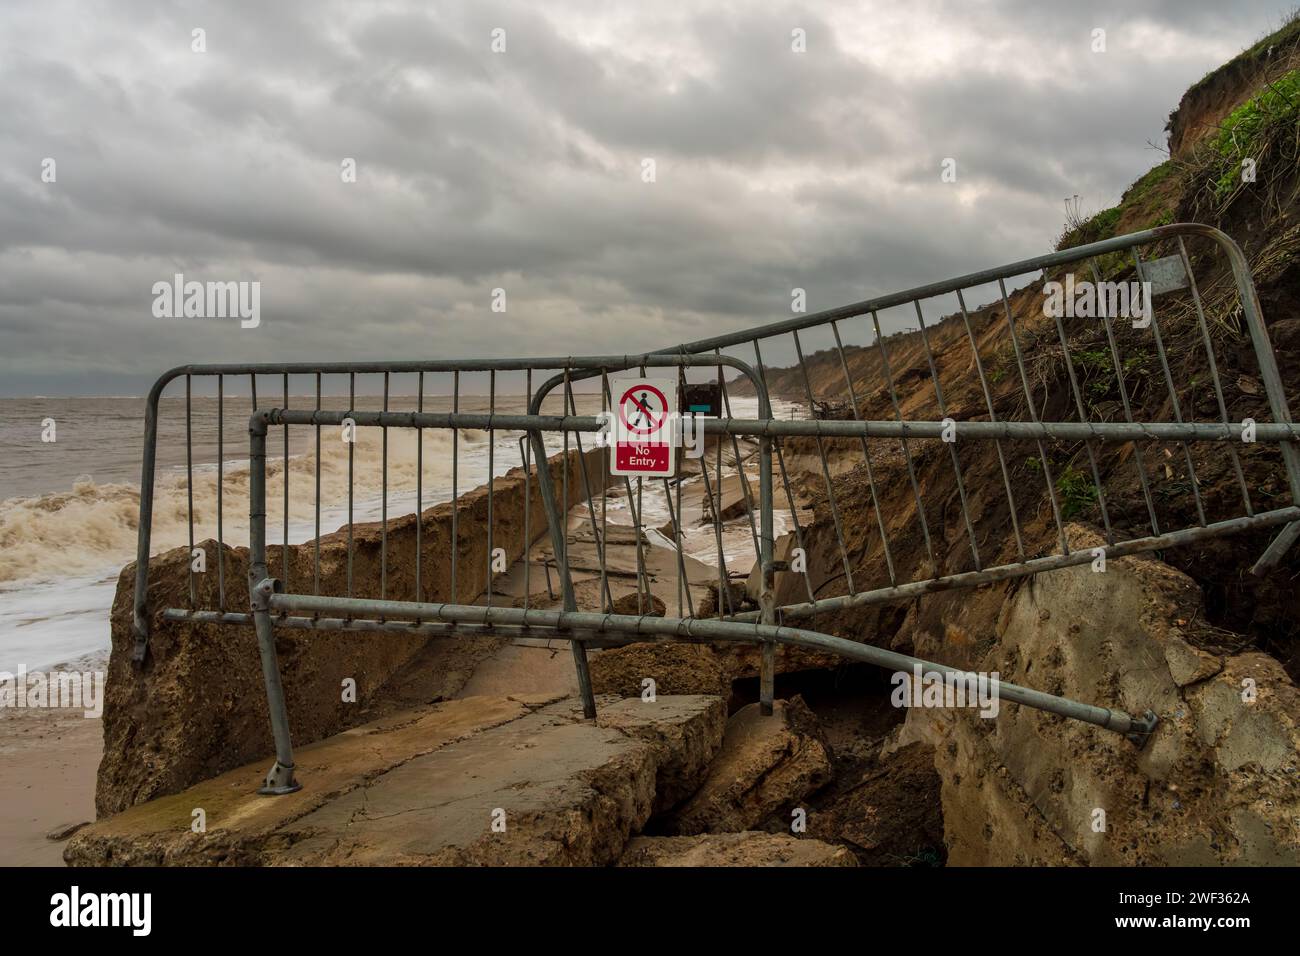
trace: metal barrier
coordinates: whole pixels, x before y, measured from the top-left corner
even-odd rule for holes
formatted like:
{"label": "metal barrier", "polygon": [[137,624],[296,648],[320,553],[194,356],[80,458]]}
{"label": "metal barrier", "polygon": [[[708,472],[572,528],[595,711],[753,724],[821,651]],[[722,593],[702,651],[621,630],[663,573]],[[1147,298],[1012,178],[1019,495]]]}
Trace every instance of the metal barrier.
{"label": "metal barrier", "polygon": [[[840,372],[852,422],[821,422],[784,431],[785,435],[814,434],[821,465],[822,485],[846,585],[844,595],[817,599],[812,581],[805,581],[809,601],[780,607],[781,619],[799,619],[846,607],[892,602],[947,588],[967,587],[1092,561],[1092,552],[1072,553],[1065,527],[1057,484],[1044,442],[1056,438],[1082,444],[1088,477],[1095,488],[1109,555],[1140,553],[1272,525],[1286,525],[1253,568],[1258,575],[1275,566],[1300,534],[1300,453],[1289,407],[1246,258],[1238,246],[1221,231],[1201,224],[1175,224],[1126,235],[822,312],[682,345],[673,351],[690,354],[742,349],[751,353],[766,384],[763,351],[783,342],[796,359],[797,385],[810,407],[816,399],[804,342],[812,332],[830,333],[830,366]],[[1165,285],[1185,290],[1178,317],[1204,351],[1197,366],[1183,371],[1210,383],[1216,416],[1199,424],[1187,418],[1165,347],[1164,305],[1151,308],[1150,335],[1171,422],[1158,425],[1134,417],[1127,363],[1113,317],[1101,309],[1102,343],[1124,422],[1097,421],[1090,415],[1063,320],[1057,316],[1052,331],[1061,351],[1074,421],[1040,421],[1027,372],[1023,334],[1008,298],[1007,280],[1079,264],[1100,284],[1109,261],[1127,253],[1135,277],[1156,279],[1157,266],[1165,269]],[[1212,281],[1215,297],[1227,301],[1235,290],[1238,313],[1249,337],[1272,423],[1256,424],[1255,441],[1276,444],[1291,500],[1287,506],[1257,512],[1238,455],[1243,419],[1230,417],[1206,309],[1186,244],[1193,239],[1206,240],[1227,266]],[[933,303],[951,295],[952,315],[962,317],[957,336],[970,346],[962,353],[978,380],[983,409],[954,423],[955,442],[946,442],[970,556],[969,570],[943,574],[934,547],[910,438],[937,437],[949,412],[931,344],[936,324],[927,324],[921,303]],[[858,437],[878,536],[884,581],[872,588],[855,585],[852,556],[845,545],[841,508],[827,462],[826,439]],[[930,573],[907,582],[895,567],[868,436],[898,438]],[[984,527],[985,535],[1014,540],[1018,561],[985,568],[958,453],[962,439],[994,439],[1010,527]],[[980,352],[965,295],[973,289],[994,284],[1010,342],[1010,376],[1019,382],[1027,421],[1007,421],[996,412],[989,374]],[[1003,439],[1033,441],[1059,547],[1057,554],[1034,559],[1027,554]],[[1112,526],[1096,452],[1101,442],[1130,442],[1151,533],[1120,542]],[[1159,521],[1142,445],[1160,440],[1180,444],[1198,519],[1192,527],[1172,530]],[[1208,520],[1188,442],[1224,441],[1242,498],[1242,513]],[[841,325],[859,317],[871,320],[865,349],[878,350],[880,374],[894,422],[864,421],[862,383],[851,371]],[[911,396],[900,397],[880,316],[891,308],[913,313],[925,363]],[[935,394],[929,415],[904,416],[904,401],[921,393],[927,376]],[[798,513],[780,446],[776,455],[790,508]],[[1164,245],[1168,255],[1144,261],[1141,248]],[[803,529],[796,519],[794,531],[798,546],[804,548]]]}
{"label": "metal barrier", "polygon": [[[549,469],[537,470],[552,537],[560,562],[564,610],[544,610],[290,594],[268,573],[265,520],[265,448],[267,432],[273,425],[343,425],[346,421],[383,427],[430,428],[474,427],[488,422],[478,416],[344,411],[332,412],[270,410],[254,413],[250,421],[250,593],[278,757],[261,792],[278,795],[296,791],[292,746],[274,639],[276,623],[341,631],[362,624],[390,623],[390,619],[414,621],[403,630],[432,634],[454,633],[467,624],[497,632],[519,627],[570,641],[585,717],[596,717],[596,705],[587,663],[587,646],[611,647],[651,639],[756,643],[761,647],[760,704],[763,714],[771,715],[774,701],[775,649],[778,644],[832,652],[848,659],[921,674],[962,675],[954,668],[816,632],[775,626],[771,595],[772,537],[771,433],[787,423],[773,422],[765,395],[760,389],[760,420],[714,420],[704,424],[706,433],[759,437],[760,565],[763,579],[762,622],[753,625],[727,620],[691,620],[577,611],[570,570],[564,559],[566,521],[555,504]],[[1136,719],[1121,711],[1089,705],[999,681],[994,685],[999,698],[1071,717],[1128,735],[1135,742],[1145,741],[1156,721],[1150,712]],[[546,388],[534,395],[530,416],[503,416],[495,424],[529,430],[539,456],[544,456],[543,431],[599,432],[603,424],[599,417],[537,415]],[[683,367],[719,361],[692,356],[569,358],[568,367],[606,372],[635,367]],[[757,375],[735,359],[723,358],[721,363],[740,369],[757,384]],[[214,620],[205,616],[178,612],[175,619]],[[277,620],[275,614],[313,615]]]}
{"label": "metal barrier", "polygon": [[[1115,557],[1163,549],[1262,527],[1286,525],[1256,566],[1260,572],[1278,561],[1300,530],[1300,434],[1291,418],[1245,258],[1227,236],[1206,227],[1182,224],[1137,233],[845,307],[644,355],[459,362],[348,363],[186,367],[167,373],[149,394],[135,598],[136,659],[143,662],[148,640],[147,594],[159,398],[168,381],[185,376],[189,543],[193,550],[194,528],[189,382],[197,375],[218,377],[217,607],[198,607],[192,572],[189,608],[166,608],[164,619],[256,626],[278,755],[264,792],[296,790],[288,725],[273,637],[274,627],[436,634],[494,633],[569,640],[586,717],[596,714],[586,650],[649,640],[749,642],[761,647],[760,702],[771,713],[777,644],[830,651],[847,659],[941,676],[961,673],[945,666],[783,624],[827,612],[912,599],[937,591],[974,586]],[[487,550],[492,551],[496,431],[518,432],[524,482],[523,607],[495,606],[492,567],[485,569],[485,606],[458,602],[456,547],[451,552],[451,601],[425,601],[421,519],[415,522],[414,600],[388,595],[388,429],[417,431],[415,514],[423,514],[423,430],[452,433],[452,541],[457,538],[458,438],[464,428],[488,431]],[[1122,335],[1104,308],[1099,318],[1122,421],[1094,420],[1061,316],[1053,324],[1076,421],[1041,420],[1027,368],[1045,349],[1040,338],[1029,358],[1006,285],[1010,278],[1083,263],[1097,282],[1120,252],[1132,253],[1133,272],[1171,296],[1170,316],[1150,314],[1151,339],[1171,422],[1137,420]],[[601,410],[609,408],[609,373],[644,368],[716,369],[725,414],[702,423],[715,459],[700,461],[698,475],[661,480],[677,574],[677,616],[649,616],[648,529],[642,478],[610,492],[603,468],[599,488],[587,469],[582,435],[601,435],[602,417],[579,413],[577,383],[598,378]],[[348,449],[347,573],[344,594],[321,594],[321,427],[381,428],[383,448],[379,597],[353,594],[353,446]],[[1205,238],[1226,255],[1226,270],[1210,280],[1210,293],[1222,299],[1225,281],[1234,287],[1273,422],[1232,420],[1218,366],[1212,329],[1184,239]],[[226,609],[221,497],[225,377],[250,377],[249,522],[251,614]],[[311,595],[289,581],[290,426],[315,427],[315,532]],[[774,458],[784,494],[782,517],[799,549],[818,526],[834,536],[840,575],[814,585],[806,564],[801,574],[808,600],[776,600],[774,575],[799,573],[775,558]],[[1069,442],[1086,463],[1107,543],[1102,549],[1071,549],[1049,443]],[[998,415],[997,380],[985,366],[966,293],[994,282],[1024,416]],[[795,361],[781,382],[812,410],[829,395],[809,369],[815,361],[840,372],[851,418],[778,420],[772,412],[764,345],[772,355],[788,335]],[[859,448],[876,538],[854,552],[845,544],[845,516],[827,447],[839,442]],[[1131,449],[1150,532],[1126,537],[1112,520],[1098,456],[1116,445]],[[1172,443],[1181,450],[1197,518],[1185,528],[1161,522],[1144,450]],[[1000,697],[1120,732],[1142,744],[1155,726],[1155,714],[1139,717],[1001,683]],[[938,556],[922,488],[938,460],[951,466],[968,558]],[[710,609],[691,595],[682,489],[699,477],[701,522],[716,541],[717,585]],[[1013,453],[1019,441],[1035,450],[1058,550],[1036,555],[1013,490],[1013,475],[1029,467]],[[911,371],[920,387],[928,370],[936,414],[917,414],[919,387],[901,395],[880,313],[910,305],[920,346]],[[1242,495],[1244,513],[1218,517],[1203,501],[1192,452],[1194,442],[1225,447]],[[1292,502],[1260,511],[1253,503],[1237,447],[1252,430],[1256,449],[1276,445]],[[616,611],[607,509],[616,496],[625,505],[633,531],[636,615]],[[579,610],[570,551],[571,473],[579,481],[599,575],[591,610]],[[909,492],[928,568],[923,574],[899,565],[898,531],[891,541],[883,480],[892,470]],[[537,480],[553,554],[545,562],[548,596],[552,566],[559,577],[561,607],[531,607],[530,481]],[[1166,342],[1199,341],[1217,415],[1201,422],[1168,357]],[[283,438],[282,567],[275,577],[267,556],[267,441],[277,425]],[[968,486],[959,450],[992,441],[1006,507],[983,517],[970,503],[987,489]],[[729,519],[751,537],[760,581],[757,608],[735,592],[723,539]],[[979,384],[980,416],[945,399],[940,368],[962,342]],[[812,492],[795,490],[798,478],[784,451],[801,442],[816,448],[816,464],[802,473],[820,476],[826,520],[810,526],[799,520]],[[497,374],[526,372],[526,412],[498,411]],[[418,402],[414,411],[390,410],[389,383],[392,375],[418,376]],[[462,410],[462,375],[489,375],[488,410]],[[356,376],[383,374],[382,409],[356,410]],[[451,410],[425,411],[427,374],[452,376]],[[322,376],[349,376],[349,408],[341,411],[322,408]],[[290,409],[290,375],[315,376],[314,408]],[[282,408],[263,409],[256,398],[257,377],[281,376]],[[945,324],[927,323],[923,303],[950,294],[959,308]],[[840,325],[856,317],[870,317],[865,346],[847,345]],[[1015,549],[1014,560],[989,562],[979,548],[996,535]],[[873,399],[862,369],[881,375],[876,403],[892,411],[892,420],[868,415]],[[756,399],[755,418],[733,415],[737,381]],[[820,356],[806,354],[807,338],[829,331],[834,347]],[[565,453],[558,488],[548,463],[547,437]],[[740,496],[735,519],[724,516],[724,481]],[[1141,247],[1172,244],[1174,254],[1143,260]],[[902,453],[890,468],[872,461],[895,444]],[[560,389],[560,414],[542,414],[555,389]],[[842,593],[819,597],[819,589],[843,579]],[[534,391],[534,371],[556,371]],[[754,365],[728,351],[752,349]],[[1191,351],[1177,371],[1190,375]],[[569,457],[571,435],[580,468]]]}

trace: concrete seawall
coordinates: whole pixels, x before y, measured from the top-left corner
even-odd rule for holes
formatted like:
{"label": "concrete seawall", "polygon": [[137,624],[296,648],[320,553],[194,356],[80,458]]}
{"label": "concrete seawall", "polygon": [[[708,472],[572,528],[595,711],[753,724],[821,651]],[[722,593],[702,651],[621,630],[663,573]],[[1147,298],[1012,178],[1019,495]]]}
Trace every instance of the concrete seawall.
{"label": "concrete seawall", "polygon": [[[167,622],[160,617],[166,607],[189,607],[189,552],[179,549],[153,557],[150,568],[151,637],[148,660],[141,671],[131,665],[134,562],[121,571],[111,616],[112,646],[103,719],[105,748],[97,779],[96,809],[100,817],[184,788],[274,752],[253,628]],[[432,638],[391,633],[327,632],[279,628],[277,646],[295,745],[308,743],[399,709],[449,697],[465,685],[476,663],[504,642],[490,637]],[[488,497],[485,486],[459,496],[457,536],[453,542],[451,502],[427,509],[421,515],[421,600],[472,602],[486,590],[489,578]],[[512,562],[548,530],[539,486],[518,468],[495,480],[492,505],[492,543]],[[415,600],[416,515],[388,519],[387,598]],[[354,525],[353,567],[354,597],[380,596],[381,526],[372,523]],[[347,529],[320,538],[320,594],[347,594]],[[224,547],[225,610],[247,611],[247,549]],[[289,546],[289,589],[312,592],[315,542]],[[199,609],[217,608],[217,542],[202,541],[208,572],[195,576]],[[583,499],[583,471],[577,452],[568,454],[569,506]],[[583,456],[590,481],[597,486],[603,474],[603,450],[592,449]],[[281,573],[283,549],[273,545],[267,552],[272,573]],[[548,462],[558,490],[563,479],[563,455]],[[345,680],[355,680],[356,702],[344,701]],[[456,595],[451,595],[451,553],[457,551]],[[524,520],[526,496],[531,500],[527,535]]]}

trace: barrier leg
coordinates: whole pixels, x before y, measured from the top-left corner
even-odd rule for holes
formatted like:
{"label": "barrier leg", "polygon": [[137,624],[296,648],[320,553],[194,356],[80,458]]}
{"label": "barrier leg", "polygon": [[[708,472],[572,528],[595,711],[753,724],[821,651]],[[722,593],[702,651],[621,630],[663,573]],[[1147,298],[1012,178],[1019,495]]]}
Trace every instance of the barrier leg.
{"label": "barrier leg", "polygon": [[292,747],[286,705],[279,671],[271,616],[268,610],[262,609],[254,611],[254,622],[257,635],[276,751],[276,762],[268,773],[264,784],[257,792],[267,795],[281,795],[291,793],[302,788],[295,778]]}
{"label": "barrier leg", "polygon": [[276,752],[276,761],[258,792],[267,795],[283,795],[302,789],[294,777],[294,765],[287,711],[278,663],[269,603],[271,595],[280,589],[280,584],[268,576],[266,556],[265,502],[265,475],[266,419],[256,412],[250,422],[250,553],[249,586],[250,601],[258,643]]}

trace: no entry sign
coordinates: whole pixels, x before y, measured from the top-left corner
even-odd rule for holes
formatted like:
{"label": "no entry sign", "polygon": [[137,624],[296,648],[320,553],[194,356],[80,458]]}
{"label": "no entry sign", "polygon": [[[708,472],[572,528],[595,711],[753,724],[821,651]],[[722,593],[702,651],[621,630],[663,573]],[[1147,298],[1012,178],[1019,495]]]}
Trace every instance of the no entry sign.
{"label": "no entry sign", "polygon": [[671,382],[660,380],[617,378],[611,381],[611,393],[615,400],[612,442],[614,451],[610,463],[610,474],[671,477],[675,472],[675,463],[672,445],[672,423],[676,417],[674,405],[675,388]]}

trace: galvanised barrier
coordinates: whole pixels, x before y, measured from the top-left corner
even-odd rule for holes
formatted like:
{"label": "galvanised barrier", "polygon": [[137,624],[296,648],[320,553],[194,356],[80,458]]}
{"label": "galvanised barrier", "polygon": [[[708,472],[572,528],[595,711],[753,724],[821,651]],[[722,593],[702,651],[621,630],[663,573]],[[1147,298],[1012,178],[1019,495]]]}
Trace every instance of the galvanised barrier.
{"label": "galvanised barrier", "polygon": [[[1292,421],[1245,257],[1226,235],[1204,226],[1178,225],[1149,230],[848,306],[643,355],[434,362],[191,366],[169,372],[151,392],[147,418],[135,611],[137,660],[147,648],[147,581],[158,397],[168,381],[184,376],[187,383],[187,464],[189,468],[189,381],[199,375],[246,376],[251,382],[249,468],[250,612],[228,610],[219,574],[219,607],[166,608],[164,619],[256,626],[278,752],[265,792],[294,790],[292,749],[272,634],[275,627],[470,635],[482,632],[562,639],[571,642],[585,714],[595,716],[586,650],[649,640],[748,642],[761,646],[760,700],[765,713],[771,710],[777,644],[814,648],[880,666],[944,676],[955,669],[784,624],[848,607],[912,600],[928,593],[980,585],[1110,558],[1175,547],[1258,528],[1284,526],[1255,568],[1261,572],[1279,561],[1300,530],[1300,433]],[[485,605],[426,601],[420,586],[423,553],[416,521],[415,594],[387,595],[388,429],[518,432],[525,481],[538,481],[553,553],[545,567],[559,575],[560,606],[533,607],[527,581],[521,606],[495,606],[490,571]],[[1061,315],[1054,322],[1077,421],[1041,420],[1031,387],[1026,350],[1005,283],[1016,277],[1081,265],[1100,284],[1119,256],[1131,257],[1133,275],[1151,283],[1145,314],[1171,420],[1137,420],[1115,315],[1099,314],[1123,421],[1093,420]],[[586,471],[582,436],[603,443],[604,416],[578,414],[576,384],[597,379],[602,412],[610,407],[609,374],[649,368],[714,369],[723,397],[723,415],[702,422],[714,458],[701,460],[698,476],[626,480],[611,493],[603,472],[598,485]],[[380,597],[363,599],[352,594],[352,457],[348,463],[348,570],[345,594],[320,594],[320,429],[348,424],[381,429],[384,439]],[[772,579],[789,565],[774,560],[775,460],[794,541],[803,549],[806,531],[782,446],[794,439],[813,443],[843,574],[843,593],[818,596],[805,565],[808,601],[776,603]],[[315,558],[311,594],[289,576],[288,547],[278,577],[267,563],[267,438],[277,428],[284,437],[283,542],[289,541],[289,430],[296,425],[315,430]],[[1272,422],[1235,419],[1229,412],[1211,325],[1185,240],[1206,240],[1223,255],[1227,267],[1210,281],[1216,316],[1231,292],[1252,346]],[[808,411],[817,405],[806,340],[815,333],[833,336],[832,366],[839,365],[851,418],[779,420],[772,415],[764,353],[792,347]],[[887,581],[881,585],[856,581],[826,444],[836,441],[859,446]],[[940,568],[929,527],[914,446],[942,440],[954,475],[970,559],[966,569]],[[984,417],[950,417],[924,304],[953,295],[984,405]],[[980,353],[965,295],[992,282],[998,292],[1024,408],[1023,417],[998,417],[991,378]],[[910,576],[895,566],[872,449],[900,447],[930,573]],[[981,557],[978,518],[970,509],[959,449],[993,442],[1010,525],[1001,532],[1017,560],[992,564]],[[578,609],[569,552],[573,535],[566,510],[570,467],[563,468],[559,495],[546,462],[548,437],[580,452],[585,527],[599,562],[598,611]],[[1102,548],[1071,549],[1047,445],[1075,442],[1092,478],[1106,543]],[[938,413],[924,417],[902,411],[915,392],[900,394],[880,316],[894,307],[913,311]],[[700,616],[686,569],[683,485],[697,478],[703,486],[704,522],[716,540],[717,585],[710,616]],[[648,486],[666,503],[677,567],[678,611],[674,617],[649,615],[648,528],[643,495]],[[1035,449],[1059,546],[1053,553],[1033,554],[1021,531],[1013,479],[1017,441]],[[1151,533],[1123,536],[1111,523],[1098,455],[1116,444],[1131,447]],[[1001,682],[1000,697],[1121,732],[1141,744],[1155,728],[1155,714],[1138,717]],[[1161,521],[1144,449],[1172,444],[1181,450],[1197,520],[1187,527]],[[608,561],[608,504],[615,493],[624,500],[633,531],[637,614],[617,613]],[[1241,491],[1241,514],[1211,515],[1202,499],[1191,449],[1198,442],[1225,448]],[[1257,509],[1237,449],[1245,439],[1276,449],[1291,501]],[[757,608],[735,595],[722,538],[729,524],[748,528],[761,583]],[[892,420],[868,420],[861,413],[868,396],[851,369],[868,349],[875,353]],[[1175,380],[1195,358],[1203,369],[1218,413],[1202,421]],[[522,413],[497,411],[497,374],[526,372],[527,409]],[[486,374],[490,380],[487,411],[461,411],[461,376]],[[400,374],[418,378],[416,410],[389,410],[389,380]],[[356,375],[383,375],[382,409],[354,409]],[[425,411],[425,376],[451,376],[451,410]],[[758,402],[753,418],[733,415],[726,372],[738,375]],[[321,377],[343,375],[350,383],[348,409],[323,408]],[[289,408],[289,378],[313,375],[317,394],[312,408]],[[282,408],[261,408],[255,392],[259,375],[281,377]],[[1204,350],[1175,370],[1164,343],[1187,335]],[[841,336],[845,322],[869,318],[867,346],[857,350]],[[724,482],[744,493],[739,519],[724,519]],[[542,413],[554,390],[562,389],[560,415]],[[1172,247],[1172,254],[1144,259],[1142,249]],[[494,474],[489,460],[487,491],[491,515]],[[417,465],[416,514],[424,505]],[[555,372],[534,391],[533,374]],[[526,520],[524,575],[531,568]],[[219,474],[217,520],[219,543],[222,525]],[[731,353],[752,350],[753,364]]]}

